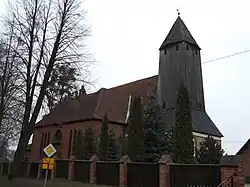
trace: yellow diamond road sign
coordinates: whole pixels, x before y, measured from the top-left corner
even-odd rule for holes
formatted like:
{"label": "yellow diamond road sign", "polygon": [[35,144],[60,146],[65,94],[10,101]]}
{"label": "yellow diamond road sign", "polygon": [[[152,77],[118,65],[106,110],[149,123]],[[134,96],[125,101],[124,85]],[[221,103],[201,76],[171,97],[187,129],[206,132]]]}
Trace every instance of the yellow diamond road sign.
{"label": "yellow diamond road sign", "polygon": [[57,152],[56,151],[56,150],[52,144],[50,144],[42,150],[45,152],[48,157],[50,157]]}

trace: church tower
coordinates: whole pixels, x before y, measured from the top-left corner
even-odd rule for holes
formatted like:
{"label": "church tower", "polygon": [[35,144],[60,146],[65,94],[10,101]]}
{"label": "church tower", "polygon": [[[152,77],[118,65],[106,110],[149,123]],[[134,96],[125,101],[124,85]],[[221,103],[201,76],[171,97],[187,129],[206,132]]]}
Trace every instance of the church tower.
{"label": "church tower", "polygon": [[213,135],[217,137],[221,137],[223,136],[206,113],[205,106],[203,84],[200,52],[200,48],[184,23],[182,19],[178,16],[175,22],[167,36],[160,47],[159,71],[158,80],[158,95],[159,101],[166,110],[165,118],[168,128],[172,128],[175,123],[175,110],[177,103],[178,92],[181,82],[185,85],[189,92],[190,102],[191,106],[192,122],[194,130],[200,133]]}

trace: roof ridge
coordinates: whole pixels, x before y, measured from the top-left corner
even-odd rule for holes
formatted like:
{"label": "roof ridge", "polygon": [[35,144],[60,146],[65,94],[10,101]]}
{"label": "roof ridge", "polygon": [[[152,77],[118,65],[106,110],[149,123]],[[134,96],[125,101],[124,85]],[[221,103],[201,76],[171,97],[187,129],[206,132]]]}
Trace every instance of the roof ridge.
{"label": "roof ridge", "polygon": [[120,87],[125,86],[130,84],[134,84],[134,83],[142,81],[153,78],[158,76],[159,75],[156,75],[152,76],[140,79],[130,82],[125,83],[120,85],[108,88],[103,88],[109,90]]}

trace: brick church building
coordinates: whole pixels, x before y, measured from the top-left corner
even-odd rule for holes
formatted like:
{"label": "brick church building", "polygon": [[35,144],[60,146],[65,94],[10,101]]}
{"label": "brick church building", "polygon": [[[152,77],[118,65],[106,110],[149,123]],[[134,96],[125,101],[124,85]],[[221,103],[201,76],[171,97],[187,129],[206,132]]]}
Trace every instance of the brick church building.
{"label": "brick church building", "polygon": [[206,112],[205,106],[203,85],[200,52],[200,48],[179,15],[159,49],[159,71],[158,75],[139,80],[108,89],[102,88],[97,92],[89,94],[82,93],[76,98],[69,98],[58,104],[49,114],[44,116],[42,120],[37,123],[33,133],[33,141],[28,153],[29,160],[34,161],[38,161],[42,155],[42,149],[50,143],[54,144],[60,154],[61,158],[69,158],[72,154],[72,150],[76,133],[78,129],[83,130],[91,126],[97,138],[100,134],[102,117],[107,113],[109,121],[109,129],[112,129],[117,137],[121,136],[127,126],[127,122],[131,100],[131,96],[141,96],[145,100],[155,86],[157,86],[159,102],[165,109],[164,119],[167,130],[171,130],[175,123],[175,112],[178,90],[180,83],[184,83],[189,92],[191,104],[191,110],[194,140],[195,146],[198,146],[201,141],[209,135],[212,135],[216,140],[220,142],[223,136]]}

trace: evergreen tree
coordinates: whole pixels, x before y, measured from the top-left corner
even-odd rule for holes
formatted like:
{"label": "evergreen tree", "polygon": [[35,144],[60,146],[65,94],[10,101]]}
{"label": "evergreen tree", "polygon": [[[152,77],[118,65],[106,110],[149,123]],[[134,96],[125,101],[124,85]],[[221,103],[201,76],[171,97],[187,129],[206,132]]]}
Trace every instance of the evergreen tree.
{"label": "evergreen tree", "polygon": [[146,105],[144,111],[144,127],[145,131],[144,148],[145,154],[144,161],[149,162],[157,162],[163,154],[170,151],[168,148],[168,142],[165,135],[166,132],[163,120],[163,112],[162,107],[158,104],[157,99],[157,95],[156,88],[155,86],[152,93],[149,97]]}
{"label": "evergreen tree", "polygon": [[143,160],[144,144],[143,115],[141,99],[141,97],[134,97],[134,100],[133,98],[131,108],[130,110],[130,114],[128,122],[129,126],[128,128],[127,153],[131,160],[134,161],[141,161]]}
{"label": "evergreen tree", "polygon": [[123,128],[123,132],[119,139],[120,149],[120,156],[122,157],[123,155],[127,155],[127,153],[128,147],[127,149],[128,144],[127,133],[125,125]]}
{"label": "evergreen tree", "polygon": [[220,161],[223,155],[224,151],[221,147],[221,145],[214,140],[215,139],[210,136],[209,136],[200,144],[200,148],[196,150],[196,161],[200,164],[219,164]]}
{"label": "evergreen tree", "polygon": [[117,143],[115,139],[115,135],[113,131],[111,131],[113,130],[109,131],[108,138],[108,160],[117,160],[118,156],[118,147]]}
{"label": "evergreen tree", "polygon": [[144,161],[147,162],[153,162],[157,161],[161,157],[161,153],[159,145],[159,141],[156,131],[151,128],[147,128],[149,129],[145,129],[144,146]]}
{"label": "evergreen tree", "polygon": [[189,96],[189,94],[187,88],[182,84],[181,83],[180,87],[177,100],[176,119],[175,127],[173,131],[173,153],[172,158],[173,156],[173,161],[177,163],[192,163],[193,159],[194,151],[193,136],[192,132],[193,132],[192,126],[191,115]]}
{"label": "evergreen tree", "polygon": [[84,159],[84,154],[85,156],[84,150],[85,152],[83,145],[83,137],[82,132],[83,131],[79,130],[78,129],[75,141],[75,144],[73,149],[74,151],[74,155],[75,155],[77,159],[82,160],[80,159]]}
{"label": "evergreen tree", "polygon": [[100,142],[99,146],[100,145],[99,149],[100,153],[100,160],[104,160],[103,161],[108,159],[108,145],[109,141],[108,126],[108,119],[106,113],[103,119],[101,129]]}
{"label": "evergreen tree", "polygon": [[88,160],[92,157],[93,154],[96,154],[96,147],[94,133],[92,129],[93,128],[88,128],[84,131],[82,144],[83,148],[83,159]]}
{"label": "evergreen tree", "polygon": [[173,138],[173,132],[171,131],[167,131],[169,132],[165,132],[164,137],[166,148],[167,151],[165,152],[167,153],[171,155],[172,155],[173,151],[173,145],[174,147]]}
{"label": "evergreen tree", "polygon": [[158,105],[157,101],[157,97],[156,86],[152,91],[152,92],[148,98],[146,105],[144,109],[144,128],[146,129],[151,128],[155,129],[158,125],[162,123],[161,107]]}
{"label": "evergreen tree", "polygon": [[120,157],[123,157],[121,156],[126,155],[126,141],[125,137],[120,136],[119,139],[119,143],[120,153]]}

